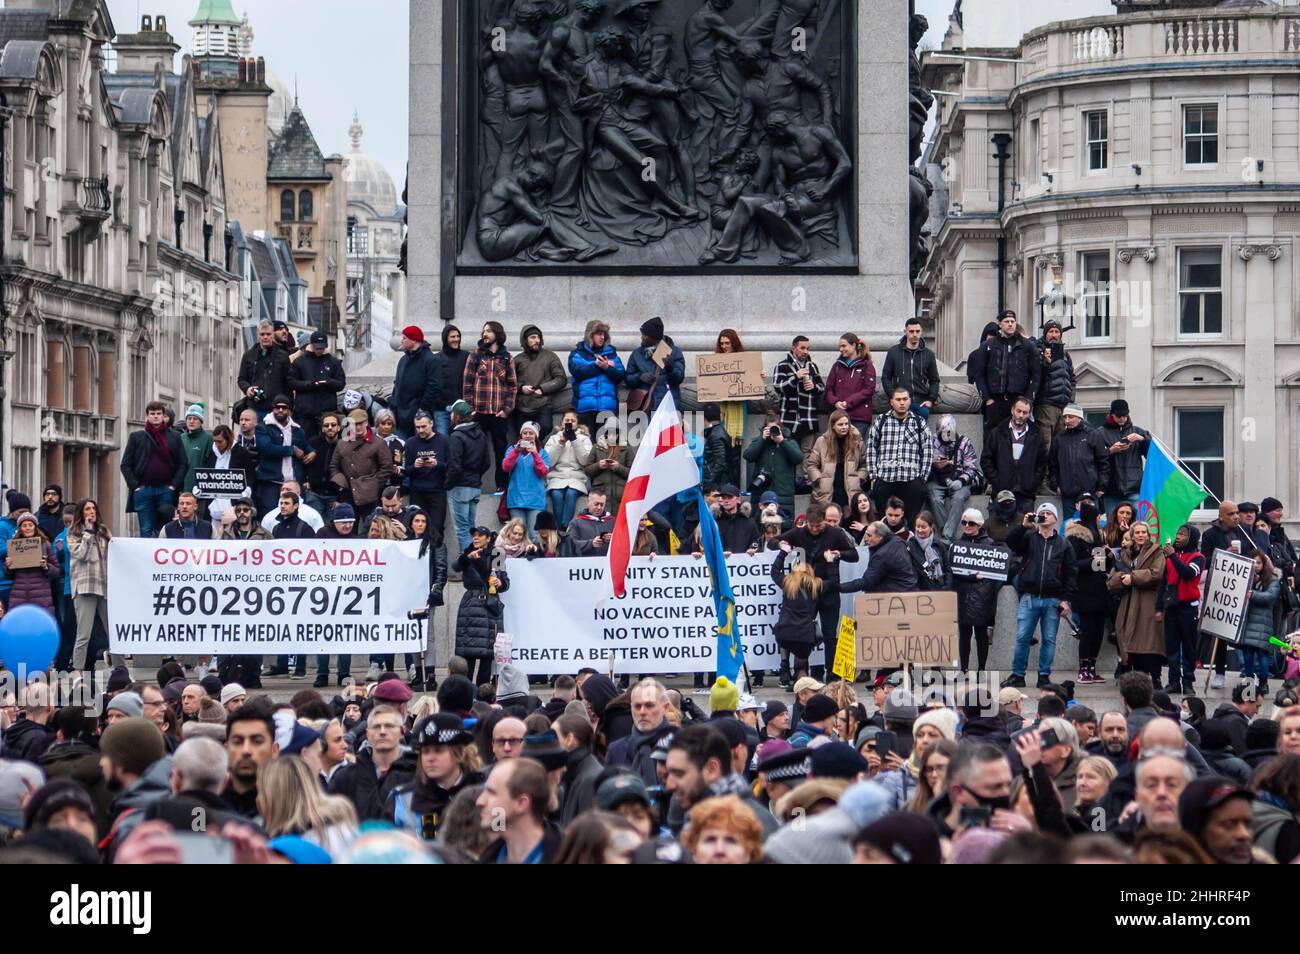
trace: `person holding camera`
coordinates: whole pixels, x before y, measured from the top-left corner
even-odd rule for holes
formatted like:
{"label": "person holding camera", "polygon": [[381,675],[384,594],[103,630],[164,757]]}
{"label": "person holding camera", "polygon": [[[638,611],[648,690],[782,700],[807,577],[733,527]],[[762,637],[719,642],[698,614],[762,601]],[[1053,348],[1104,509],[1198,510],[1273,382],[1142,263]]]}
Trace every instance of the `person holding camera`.
{"label": "person holding camera", "polygon": [[1077,569],[1072,547],[1058,532],[1059,514],[1054,504],[1042,503],[1034,514],[1024,514],[1021,525],[1011,530],[1007,539],[1007,546],[1022,559],[1022,569],[1017,579],[1018,603],[1016,645],[1011,675],[1002,683],[1003,687],[1024,687],[1030,649],[1030,639],[1041,623],[1042,643],[1038,660],[1038,688],[1050,684],[1058,626],[1062,617],[1068,617],[1077,577]]}
{"label": "person holding camera", "polygon": [[545,452],[550,462],[550,469],[546,477],[546,491],[557,527],[567,527],[575,516],[578,499],[588,492],[589,485],[586,468],[592,459],[593,446],[589,430],[580,423],[577,409],[569,408],[564,411],[560,423],[546,440]]}
{"label": "person holding camera", "polygon": [[797,441],[786,432],[782,422],[776,419],[775,415],[770,414],[760,436],[753,439],[743,453],[743,458],[751,464],[749,491],[755,496],[770,492],[775,493],[784,512],[793,516],[795,494],[796,472],[805,459]]}

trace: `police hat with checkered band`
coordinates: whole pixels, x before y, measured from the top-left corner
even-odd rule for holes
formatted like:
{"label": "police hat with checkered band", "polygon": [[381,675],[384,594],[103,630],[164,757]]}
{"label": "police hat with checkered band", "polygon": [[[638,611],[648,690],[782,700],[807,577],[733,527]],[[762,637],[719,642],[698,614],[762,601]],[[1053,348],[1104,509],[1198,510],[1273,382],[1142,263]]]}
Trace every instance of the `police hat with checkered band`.
{"label": "police hat with checkered band", "polygon": [[474,738],[464,727],[461,718],[451,713],[436,713],[425,717],[417,723],[411,737],[411,744],[417,748],[427,745],[449,745],[453,746],[469,744]]}

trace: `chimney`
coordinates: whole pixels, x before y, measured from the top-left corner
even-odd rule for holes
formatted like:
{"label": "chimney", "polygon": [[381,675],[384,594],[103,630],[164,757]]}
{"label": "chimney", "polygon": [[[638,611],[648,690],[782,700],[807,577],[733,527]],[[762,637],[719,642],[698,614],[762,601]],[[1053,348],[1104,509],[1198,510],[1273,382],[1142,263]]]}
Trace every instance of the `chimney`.
{"label": "chimney", "polygon": [[166,16],[162,15],[157,15],[155,18],[157,32],[168,32]]}
{"label": "chimney", "polygon": [[242,58],[239,60],[238,71],[238,80],[240,85],[245,85],[248,81],[247,69],[248,65],[248,61]]}
{"label": "chimney", "polygon": [[124,34],[117,36],[113,43],[117,56],[117,69],[119,73],[136,73],[153,74],[157,66],[167,73],[173,72],[175,55],[180,49],[166,29],[166,22],[163,16],[141,16],[140,31],[134,34]]}
{"label": "chimney", "polygon": [[265,57],[258,56],[256,63],[256,81],[258,84],[265,85],[266,81],[265,68]]}
{"label": "chimney", "polygon": [[153,30],[152,19],[151,15],[143,15],[141,23],[141,32],[150,32]]}

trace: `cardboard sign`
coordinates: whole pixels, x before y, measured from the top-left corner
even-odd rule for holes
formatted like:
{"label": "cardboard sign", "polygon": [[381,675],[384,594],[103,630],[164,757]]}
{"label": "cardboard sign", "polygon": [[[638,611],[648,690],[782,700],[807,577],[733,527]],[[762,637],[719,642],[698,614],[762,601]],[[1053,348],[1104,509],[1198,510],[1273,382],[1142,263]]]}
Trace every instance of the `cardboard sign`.
{"label": "cardboard sign", "polygon": [[765,393],[765,383],[762,359],[760,352],[742,352],[731,354],[709,354],[697,356],[697,399],[702,402],[762,399]]}
{"label": "cardboard sign", "polygon": [[40,537],[26,538],[15,538],[9,540],[8,554],[11,570],[40,568],[43,555],[43,548],[44,542]]}
{"label": "cardboard sign", "polygon": [[856,673],[855,661],[856,651],[856,620],[850,616],[841,616],[835,655],[832,667],[832,672],[848,682],[852,682]]}
{"label": "cardboard sign", "polygon": [[513,643],[513,637],[510,633],[499,632],[496,636],[494,642],[494,662],[498,667],[506,665],[510,662]]}
{"label": "cardboard sign", "polygon": [[653,361],[661,369],[665,368],[667,362],[670,358],[672,353],[672,349],[665,340],[661,340],[651,355]]}
{"label": "cardboard sign", "polygon": [[950,591],[860,594],[855,598],[856,632],[856,664],[858,668],[877,668],[908,663],[929,666],[955,666],[957,657],[957,593]]}
{"label": "cardboard sign", "polygon": [[1001,547],[955,541],[950,548],[949,555],[951,570],[954,576],[972,577],[978,572],[984,579],[991,579],[1005,582],[1008,577],[1011,555],[1010,551]]}
{"label": "cardboard sign", "polygon": [[203,469],[195,469],[194,493],[199,499],[232,498],[243,496],[246,489],[245,472],[238,469]]}
{"label": "cardboard sign", "polygon": [[1241,640],[1254,574],[1254,562],[1252,557],[1236,554],[1226,550],[1217,549],[1213,552],[1201,605],[1201,612],[1198,624],[1200,633],[1204,636],[1215,637],[1231,644],[1238,644]]}

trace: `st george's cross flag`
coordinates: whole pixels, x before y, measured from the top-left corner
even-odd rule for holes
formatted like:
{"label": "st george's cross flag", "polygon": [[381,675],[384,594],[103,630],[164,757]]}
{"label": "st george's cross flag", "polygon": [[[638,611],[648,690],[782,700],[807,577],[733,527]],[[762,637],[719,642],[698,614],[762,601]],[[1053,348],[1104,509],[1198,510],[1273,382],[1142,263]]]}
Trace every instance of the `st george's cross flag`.
{"label": "st george's cross flag", "polygon": [[687,443],[677,409],[669,390],[654,414],[643,437],[630,470],[613,530],[609,551],[609,580],[614,595],[621,597],[625,594],[626,574],[632,550],[641,521],[647,512],[658,503],[699,484],[699,469]]}

